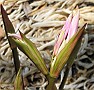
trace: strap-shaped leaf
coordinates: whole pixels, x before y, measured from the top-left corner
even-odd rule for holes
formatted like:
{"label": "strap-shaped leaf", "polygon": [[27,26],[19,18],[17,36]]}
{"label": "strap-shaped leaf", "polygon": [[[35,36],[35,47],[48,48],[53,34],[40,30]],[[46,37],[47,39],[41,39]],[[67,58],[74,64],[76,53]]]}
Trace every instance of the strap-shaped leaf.
{"label": "strap-shaped leaf", "polygon": [[20,32],[21,38],[21,39],[18,38],[13,35],[15,34],[9,36],[13,36],[14,38],[13,39],[15,42],[18,48],[24,53],[33,61],[40,71],[42,71],[43,74],[47,75],[48,74],[48,70],[44,61],[41,55],[37,49],[37,48],[33,42],[32,42],[27,38]]}
{"label": "strap-shaped leaf", "polygon": [[22,72],[22,68],[20,68],[17,74],[14,84],[14,89],[17,90],[24,90],[24,88],[23,81],[21,73]]}
{"label": "strap-shaped leaf", "polygon": [[[1,12],[4,25],[6,34],[8,36],[8,33],[15,33],[15,32],[14,28],[7,15],[7,14],[2,5],[1,6]],[[9,41],[11,48],[15,48],[16,46],[12,39],[10,37],[7,37]]]}
{"label": "strap-shaped leaf", "polygon": [[[53,59],[53,61],[51,65],[50,74],[52,77],[58,77],[58,76],[62,69],[64,67],[68,60],[73,50],[80,38],[85,28],[85,24],[82,28],[83,29],[81,29],[75,34],[74,35],[66,45],[61,51],[57,57],[56,58],[55,63]],[[80,42],[79,41],[79,43],[80,43]]]}
{"label": "strap-shaped leaf", "polygon": [[[79,38],[71,54],[70,55],[69,60],[68,58],[67,65],[69,69],[71,66],[72,66],[73,62],[76,57],[78,52],[81,45],[83,34],[80,36],[79,37]],[[85,29],[86,24],[80,29],[84,31]]]}
{"label": "strap-shaped leaf", "polygon": [[18,56],[18,54],[16,46],[14,42],[11,38],[12,37],[8,37],[8,33],[15,33],[15,32],[14,28],[7,15],[7,14],[2,5],[0,5],[1,7],[1,11],[2,17],[4,24],[6,35],[8,39],[10,46],[12,50],[14,61],[16,73],[16,75],[19,69],[20,65],[20,64]]}

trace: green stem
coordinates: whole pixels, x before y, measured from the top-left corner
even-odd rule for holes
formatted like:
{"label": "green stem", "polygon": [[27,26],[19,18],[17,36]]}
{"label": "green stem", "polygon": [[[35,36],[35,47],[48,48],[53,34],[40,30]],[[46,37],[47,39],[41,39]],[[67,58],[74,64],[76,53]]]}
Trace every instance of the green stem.
{"label": "green stem", "polygon": [[55,87],[55,82],[56,78],[54,78],[48,75],[47,77],[48,83],[47,88],[46,86],[46,90],[57,90],[56,85]]}
{"label": "green stem", "polygon": [[65,74],[64,75],[63,79],[59,88],[59,90],[63,90],[65,84],[67,79],[70,68],[69,70],[68,66],[66,66]]}

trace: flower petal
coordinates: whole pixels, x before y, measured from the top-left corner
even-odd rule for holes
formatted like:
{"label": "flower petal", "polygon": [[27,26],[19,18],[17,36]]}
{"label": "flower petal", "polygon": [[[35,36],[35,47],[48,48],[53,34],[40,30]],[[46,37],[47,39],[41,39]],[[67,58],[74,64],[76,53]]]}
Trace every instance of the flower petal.
{"label": "flower petal", "polygon": [[21,35],[19,34],[14,34],[8,33],[8,36],[13,37],[17,39],[22,39]]}
{"label": "flower petal", "polygon": [[76,33],[78,29],[77,30],[79,21],[79,16],[80,14],[78,10],[78,13],[73,17],[70,27],[67,39],[67,43],[71,37]]}
{"label": "flower petal", "polygon": [[68,33],[70,26],[72,18],[72,14],[70,14],[67,20],[66,21],[66,22],[63,27],[61,31],[57,41],[54,47],[53,56],[55,56],[57,54],[61,44],[62,44],[62,42],[66,37]]}

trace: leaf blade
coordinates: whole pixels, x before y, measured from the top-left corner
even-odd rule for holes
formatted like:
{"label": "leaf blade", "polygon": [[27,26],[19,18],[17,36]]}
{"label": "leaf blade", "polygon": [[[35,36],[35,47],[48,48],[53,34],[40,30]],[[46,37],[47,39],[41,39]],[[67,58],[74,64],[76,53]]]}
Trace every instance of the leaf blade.
{"label": "leaf blade", "polygon": [[22,69],[21,66],[17,74],[14,84],[14,90],[24,90],[24,87],[22,78],[21,71],[22,73]]}
{"label": "leaf blade", "polygon": [[44,60],[41,55],[34,43],[24,36],[25,35],[20,32],[20,34],[22,38],[20,39],[16,38],[13,33],[12,35],[11,33],[10,37],[15,37],[13,38],[12,38],[16,44],[19,49],[27,56],[29,56],[27,57],[31,59],[30,60],[34,62],[34,63],[43,74],[46,75],[48,74],[48,70],[44,61]]}
{"label": "leaf blade", "polygon": [[0,5],[1,7],[1,12],[4,25],[7,38],[12,51],[13,56],[14,60],[15,69],[16,73],[16,75],[18,71],[20,66],[20,63],[18,55],[17,48],[13,40],[9,37],[8,38],[8,33],[15,33],[15,31],[13,26],[7,15],[7,14],[2,5]]}

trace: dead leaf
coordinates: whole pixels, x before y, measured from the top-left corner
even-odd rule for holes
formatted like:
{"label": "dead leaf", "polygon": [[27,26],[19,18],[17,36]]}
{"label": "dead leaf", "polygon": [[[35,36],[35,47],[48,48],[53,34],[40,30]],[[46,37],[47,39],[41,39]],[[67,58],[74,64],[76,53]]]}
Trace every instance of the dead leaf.
{"label": "dead leaf", "polygon": [[0,25],[0,41],[5,35],[5,34],[3,29]]}

